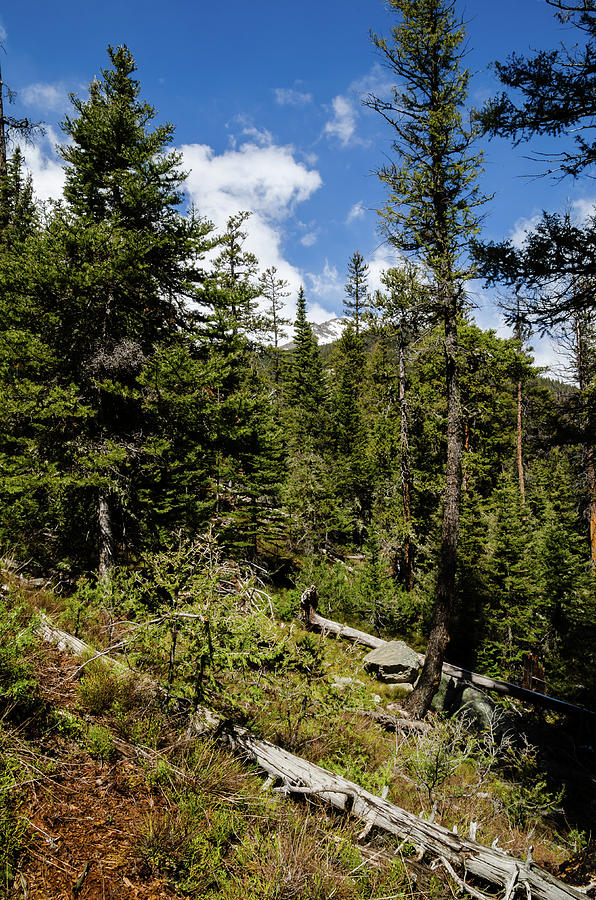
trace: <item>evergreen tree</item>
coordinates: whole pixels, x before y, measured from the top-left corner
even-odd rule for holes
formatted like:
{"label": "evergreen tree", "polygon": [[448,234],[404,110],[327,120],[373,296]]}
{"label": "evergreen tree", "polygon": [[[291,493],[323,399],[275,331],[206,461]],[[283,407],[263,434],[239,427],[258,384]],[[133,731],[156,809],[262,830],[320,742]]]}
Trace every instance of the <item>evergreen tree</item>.
{"label": "evergreen tree", "polygon": [[[517,144],[527,141],[537,135],[558,136],[573,134],[575,150],[564,149],[559,153],[540,154],[540,158],[549,160],[549,174],[577,177],[596,162],[596,142],[588,137],[596,112],[596,74],[593,61],[596,50],[596,6],[593,0],[547,0],[561,22],[567,26],[571,23],[578,31],[578,40],[570,46],[561,45],[557,50],[538,52],[529,59],[513,53],[505,63],[496,62],[494,66],[498,78],[508,91],[489,101],[478,117],[488,134],[509,137]],[[515,91],[521,95],[521,102],[517,102]]]}
{"label": "evergreen tree", "polygon": [[458,529],[461,492],[462,422],[457,358],[458,322],[463,300],[463,282],[470,273],[462,258],[471,236],[478,230],[475,209],[481,201],[476,184],[480,158],[470,150],[475,133],[464,125],[462,111],[466,100],[469,74],[461,65],[464,28],[457,23],[452,0],[390,0],[390,6],[400,17],[399,24],[392,29],[392,42],[373,34],[372,41],[398,82],[389,101],[370,95],[365,104],[381,113],[393,130],[393,146],[401,161],[384,166],[378,174],[389,190],[389,199],[382,213],[383,226],[390,241],[400,249],[417,254],[431,276],[435,307],[444,327],[445,370],[447,402],[447,459],[442,533],[435,606],[423,672],[407,706],[413,714],[424,715],[440,681],[441,668],[449,638],[449,626],[454,603]]}
{"label": "evergreen tree", "polygon": [[279,381],[281,365],[280,361],[279,340],[288,336],[284,327],[290,324],[290,319],[282,315],[284,298],[289,296],[287,280],[278,278],[276,266],[271,266],[262,274],[260,281],[260,287],[261,295],[268,301],[268,316],[270,324],[269,333],[273,337],[274,359],[274,381],[277,386]]}
{"label": "evergreen tree", "polygon": [[183,197],[179,154],[166,150],[174,137],[171,125],[151,126],[156,110],[139,98],[140,86],[133,76],[136,68],[131,52],[125,46],[107,49],[111,66],[90,84],[88,100],[72,96],[75,115],[66,117],[62,127],[71,141],[60,150],[66,163],[65,203],[57,207],[39,251],[43,262],[36,279],[39,302],[43,309],[52,350],[60,361],[62,382],[76,384],[81,403],[92,411],[83,430],[72,436],[78,485],[85,496],[84,505],[95,495],[98,527],[95,534],[100,574],[107,574],[115,561],[116,545],[127,521],[129,538],[134,531],[135,471],[144,452],[143,406],[138,377],[157,345],[171,339],[186,322],[185,299],[195,297],[203,275],[197,263],[204,250],[208,227],[192,214],[185,219],[178,210]]}
{"label": "evergreen tree", "polygon": [[243,248],[248,235],[243,226],[250,216],[249,212],[244,211],[228,218],[225,232],[218,241],[222,248],[214,262],[214,274],[220,293],[220,301],[230,318],[231,325],[234,331],[254,336],[267,333],[269,324],[266,318],[257,312],[257,299],[261,292],[257,277],[258,261],[254,254]]}
{"label": "evergreen tree", "polygon": [[302,285],[298,292],[296,318],[294,324],[294,344],[286,378],[286,395],[290,406],[298,410],[300,420],[299,427],[300,431],[314,436],[316,432],[313,427],[318,420],[320,423],[321,407],[324,397],[322,362],[317,342],[306,316],[306,301]]}
{"label": "evergreen tree", "polygon": [[[8,170],[8,148],[11,142],[15,142],[15,134],[19,139],[28,140],[35,132],[40,130],[40,126],[27,118],[21,118],[9,115],[5,109],[5,98],[11,104],[14,99],[14,92],[5,84],[0,68],[0,178],[4,177]],[[1,43],[0,49],[4,49]]]}
{"label": "evergreen tree", "polygon": [[362,319],[369,306],[368,281],[368,265],[357,249],[352,255],[348,263],[348,280],[345,286],[346,296],[344,300],[344,307],[345,313],[352,323],[357,338],[360,334]]}
{"label": "evergreen tree", "polygon": [[337,495],[345,510],[346,519],[351,523],[346,538],[360,545],[370,518],[370,481],[367,470],[365,420],[360,400],[365,358],[361,339],[350,322],[344,330],[332,353],[329,364],[333,375],[334,387],[330,396],[331,414],[331,444],[333,451],[333,469]]}
{"label": "evergreen tree", "polygon": [[381,310],[383,325],[397,342],[400,421],[400,438],[399,457],[402,495],[403,529],[403,542],[401,550],[400,578],[407,591],[413,588],[414,551],[412,529],[412,481],[410,461],[407,386],[407,357],[410,346],[419,336],[429,317],[429,295],[427,287],[421,284],[415,267],[407,262],[402,269],[394,268],[387,270],[381,278],[388,293],[378,293],[374,305]]}

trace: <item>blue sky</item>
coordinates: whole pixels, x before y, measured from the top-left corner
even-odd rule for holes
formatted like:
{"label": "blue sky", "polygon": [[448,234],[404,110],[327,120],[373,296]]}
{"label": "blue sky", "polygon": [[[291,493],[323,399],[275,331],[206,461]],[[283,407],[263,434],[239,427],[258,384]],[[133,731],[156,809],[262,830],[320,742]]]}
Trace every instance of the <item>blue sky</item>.
{"label": "blue sky", "polygon": [[[378,116],[360,105],[360,96],[370,90],[381,94],[390,81],[368,38],[369,29],[387,35],[394,17],[379,0],[305,0],[301,2],[173,0],[169,4],[152,0],[106,0],[100,5],[57,0],[52,4],[33,0],[0,8],[0,25],[4,32],[3,74],[8,85],[18,92],[15,109],[47,123],[46,137],[26,153],[40,197],[59,196],[62,175],[53,147],[61,138],[58,124],[68,108],[68,92],[84,93],[87,84],[106,62],[106,44],[128,43],[137,61],[143,94],[176,129],[175,145],[183,150],[190,194],[200,211],[221,228],[227,215],[241,209],[251,209],[250,243],[264,268],[274,264],[295,290],[304,282],[312,318],[319,321],[341,313],[348,257],[358,248],[369,261],[372,286],[377,286],[380,271],[395,260],[378,233],[376,209],[383,201],[383,190],[373,173],[390,152],[391,133]],[[488,63],[511,52],[552,47],[575,36],[556,22],[551,8],[542,0],[466,0],[458,8],[468,25],[468,67],[472,70],[471,102],[478,105],[498,88]],[[485,237],[496,239],[516,235],[544,209],[563,209],[567,203],[579,213],[591,207],[594,191],[589,181],[554,183],[545,179],[523,177],[538,170],[527,158],[529,147],[512,148],[501,140],[486,143],[482,188],[495,198],[486,206]],[[475,285],[479,324],[497,326],[499,318],[490,298]]]}

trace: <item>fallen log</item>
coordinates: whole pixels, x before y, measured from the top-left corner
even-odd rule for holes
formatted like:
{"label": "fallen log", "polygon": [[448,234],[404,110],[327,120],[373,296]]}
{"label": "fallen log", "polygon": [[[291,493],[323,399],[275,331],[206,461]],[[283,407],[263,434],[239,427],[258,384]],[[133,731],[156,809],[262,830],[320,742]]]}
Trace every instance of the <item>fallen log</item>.
{"label": "fallen log", "polygon": [[510,898],[518,885],[525,888],[527,895],[538,900],[585,900],[585,894],[578,889],[570,887],[531,863],[509,856],[497,848],[485,847],[471,840],[464,839],[438,824],[425,821],[393,804],[368,792],[353,782],[306,761],[266,741],[256,738],[244,728],[232,725],[223,732],[231,746],[242,751],[271,777],[281,781],[284,793],[315,796],[330,805],[414,845],[426,854],[463,870],[463,878],[457,875],[459,885],[478,898],[480,892],[466,883],[467,876],[472,875],[503,889]]}
{"label": "fallen log", "polygon": [[[437,824],[425,821],[382,798],[368,792],[353,782],[305,760],[265,740],[258,738],[242,727],[222,722],[211,711],[199,708],[191,717],[192,732],[203,734],[208,730],[261,768],[272,780],[280,782],[284,793],[315,797],[341,811],[355,816],[368,826],[378,828],[396,836],[442,863],[460,887],[479,900],[488,900],[476,889],[465,882],[470,874],[505,890],[503,900],[511,900],[517,886],[524,887],[528,898],[538,900],[585,900],[585,893],[566,884],[530,862],[510,857],[499,849],[485,847],[471,840],[466,840]],[[53,627],[45,617],[37,632],[42,639],[79,655],[93,652],[87,644]],[[456,866],[464,875],[456,873]]]}
{"label": "fallen log", "polygon": [[[502,695],[511,696],[524,702],[561,712],[596,717],[596,712],[548,695],[532,691],[512,683],[496,679],[444,662],[442,669],[444,674],[452,677],[465,684],[492,691]],[[303,593],[301,600],[301,614],[308,627],[326,633],[331,633],[371,648],[376,649],[387,644],[385,640],[323,617],[317,611],[318,595],[313,585]],[[421,663],[424,664],[424,654],[418,654]]]}

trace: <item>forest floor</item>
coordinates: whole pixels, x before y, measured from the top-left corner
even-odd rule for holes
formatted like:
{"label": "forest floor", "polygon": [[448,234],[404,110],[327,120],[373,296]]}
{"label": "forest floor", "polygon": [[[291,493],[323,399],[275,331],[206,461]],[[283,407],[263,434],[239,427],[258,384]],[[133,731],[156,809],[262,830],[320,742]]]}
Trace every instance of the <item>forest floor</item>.
{"label": "forest floor", "polygon": [[[253,769],[207,740],[189,741],[181,722],[157,709],[140,691],[96,698],[114,687],[102,670],[80,672],[80,660],[39,642],[27,651],[40,698],[39,711],[15,725],[8,714],[0,724],[0,763],[5,765],[5,777],[0,776],[0,847],[4,885],[0,884],[0,896],[37,900],[153,900],[185,896],[234,900],[298,900],[400,897],[452,897],[452,888],[440,874],[424,873],[393,840],[371,832],[365,847],[358,847],[359,825],[309,803],[297,803],[265,789]],[[527,732],[545,751],[525,753],[525,767],[507,775],[478,775],[482,760],[461,753],[462,737],[434,718],[429,738],[419,739],[387,733],[353,709],[322,707],[327,729],[316,716],[300,731],[286,705],[294,696],[304,718],[305,691],[301,681],[285,679],[281,697],[274,695],[265,714],[249,710],[247,715],[262,734],[354,780],[368,779],[368,787],[379,792],[384,780],[395,803],[427,816],[433,811],[444,824],[478,822],[480,843],[491,843],[496,836],[513,855],[524,856],[532,844],[535,862],[572,884],[584,885],[596,879],[593,749],[585,744],[579,753],[577,736],[539,717]],[[345,672],[361,677],[361,694],[382,688],[361,672],[357,649],[331,640],[324,649],[336,675]],[[57,604],[53,597],[18,591],[32,609]],[[444,779],[432,784],[431,768],[445,765]],[[248,690],[233,672],[228,689]],[[383,695],[381,709],[393,706]],[[566,791],[557,793],[556,785],[565,782]],[[302,678],[311,691],[312,680]]]}
{"label": "forest floor", "polygon": [[[72,738],[51,730],[42,737],[38,748],[49,773],[22,788],[21,801],[33,833],[26,852],[26,862],[18,875],[23,894],[31,900],[71,900],[77,880],[82,879],[78,896],[95,900],[155,900],[179,895],[167,886],[166,878],[153,876],[150,868],[139,856],[139,836],[155,809],[164,803],[163,795],[156,796],[147,782],[147,772],[132,749],[119,741],[117,761],[95,759]],[[43,654],[36,659],[36,668],[42,697],[52,706],[76,714],[78,706],[77,683],[74,677],[79,663],[69,654],[45,647]],[[91,721],[101,725],[101,717],[94,717]]]}

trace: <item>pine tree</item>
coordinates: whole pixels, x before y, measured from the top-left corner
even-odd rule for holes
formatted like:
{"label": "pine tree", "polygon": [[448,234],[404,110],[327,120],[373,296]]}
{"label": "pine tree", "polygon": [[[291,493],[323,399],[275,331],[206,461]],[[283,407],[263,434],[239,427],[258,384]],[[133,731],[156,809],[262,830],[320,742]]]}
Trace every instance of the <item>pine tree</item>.
{"label": "pine tree", "polygon": [[128,519],[128,535],[134,534],[135,474],[145,439],[142,398],[138,378],[158,345],[171,339],[187,322],[185,299],[195,298],[203,276],[198,264],[209,228],[192,214],[184,218],[178,209],[183,198],[179,154],[167,151],[174,134],[170,124],[151,126],[156,114],[152,106],[139,98],[140,85],[133,76],[136,68],[131,52],[125,46],[107,49],[111,65],[90,85],[88,99],[72,98],[75,114],[66,118],[62,126],[70,142],[60,150],[66,163],[65,202],[56,209],[39,251],[42,261],[36,287],[48,324],[48,339],[61,365],[63,382],[77,384],[81,403],[92,411],[84,429],[76,435],[73,463],[80,491],[90,500],[94,493],[98,524],[95,536],[101,574],[107,574],[115,562],[116,544]]}
{"label": "pine tree", "polygon": [[402,581],[406,590],[412,590],[413,584],[414,549],[412,537],[412,482],[409,447],[409,432],[407,386],[407,357],[410,346],[420,335],[429,318],[429,293],[427,287],[421,284],[415,267],[407,262],[403,269],[395,268],[387,270],[381,278],[387,293],[378,292],[374,305],[381,310],[383,325],[397,342],[400,421],[400,445],[399,452],[404,526],[403,530],[402,563],[399,567]]}
{"label": "pine tree", "polygon": [[294,342],[286,380],[286,394],[289,405],[300,410],[300,430],[307,433],[315,434],[311,427],[321,415],[321,406],[324,397],[322,364],[317,342],[306,316],[306,301],[302,285],[298,292],[296,318],[294,324]]}
{"label": "pine tree", "polygon": [[230,318],[231,327],[236,332],[253,337],[267,333],[268,319],[258,313],[257,300],[261,292],[257,277],[258,265],[257,256],[243,248],[248,234],[242,227],[251,215],[245,211],[229,217],[227,221],[226,230],[218,242],[222,248],[214,262],[214,276],[220,292],[220,302]]}
{"label": "pine tree", "polygon": [[367,310],[369,305],[368,282],[368,265],[357,249],[352,255],[348,263],[348,280],[345,286],[346,296],[344,300],[344,311],[352,323],[357,337],[360,333],[363,315]]}
{"label": "pine tree", "polygon": [[357,544],[361,545],[370,516],[370,481],[367,471],[366,448],[366,429],[362,406],[360,401],[365,358],[361,339],[350,321],[344,330],[332,353],[329,364],[333,375],[334,386],[330,399],[332,424],[331,429],[335,491],[345,511],[346,521],[350,523],[346,537]]}
{"label": "pine tree", "polygon": [[466,102],[469,74],[461,65],[464,28],[457,23],[452,0],[390,0],[390,6],[400,17],[399,24],[392,29],[392,42],[373,34],[372,41],[398,82],[389,101],[370,95],[365,104],[381,113],[394,131],[393,147],[401,160],[381,168],[378,175],[388,188],[389,199],[381,215],[388,239],[399,249],[417,254],[431,276],[435,307],[444,327],[445,370],[447,402],[447,453],[442,534],[434,613],[423,672],[407,704],[411,712],[422,716],[429,706],[440,680],[441,668],[449,638],[449,626],[454,603],[458,531],[462,476],[462,424],[458,369],[458,319],[462,308],[463,284],[470,271],[462,260],[470,238],[478,229],[475,209],[481,201],[476,183],[480,160],[471,148],[475,133],[464,125],[462,111]]}
{"label": "pine tree", "polygon": [[268,302],[269,333],[273,338],[274,368],[274,383],[278,384],[280,376],[281,363],[280,359],[279,340],[287,336],[285,326],[290,325],[290,319],[283,316],[283,300],[289,296],[288,281],[277,277],[277,267],[271,266],[261,274],[260,287],[261,294]]}
{"label": "pine tree", "polygon": [[[32,137],[40,128],[39,124],[33,122],[27,118],[21,118],[9,115],[5,109],[5,98],[10,104],[14,99],[14,93],[5,83],[0,69],[0,178],[6,175],[8,170],[8,146],[15,141],[15,135],[25,141]],[[0,48],[3,49],[1,43]]]}
{"label": "pine tree", "polygon": [[[596,45],[596,7],[593,0],[547,0],[562,24],[575,26],[578,32],[578,40],[569,47],[563,44],[556,50],[538,52],[529,59],[513,53],[505,63],[496,62],[494,66],[498,79],[509,91],[489,101],[479,115],[479,120],[490,135],[509,137],[517,144],[531,140],[535,136],[565,136],[572,133],[575,146],[573,151],[566,148],[559,153],[540,153],[540,160],[549,159],[548,174],[576,177],[596,163],[596,142],[588,137],[596,112],[596,75],[593,62]],[[516,91],[521,95],[521,102],[517,102]]]}

